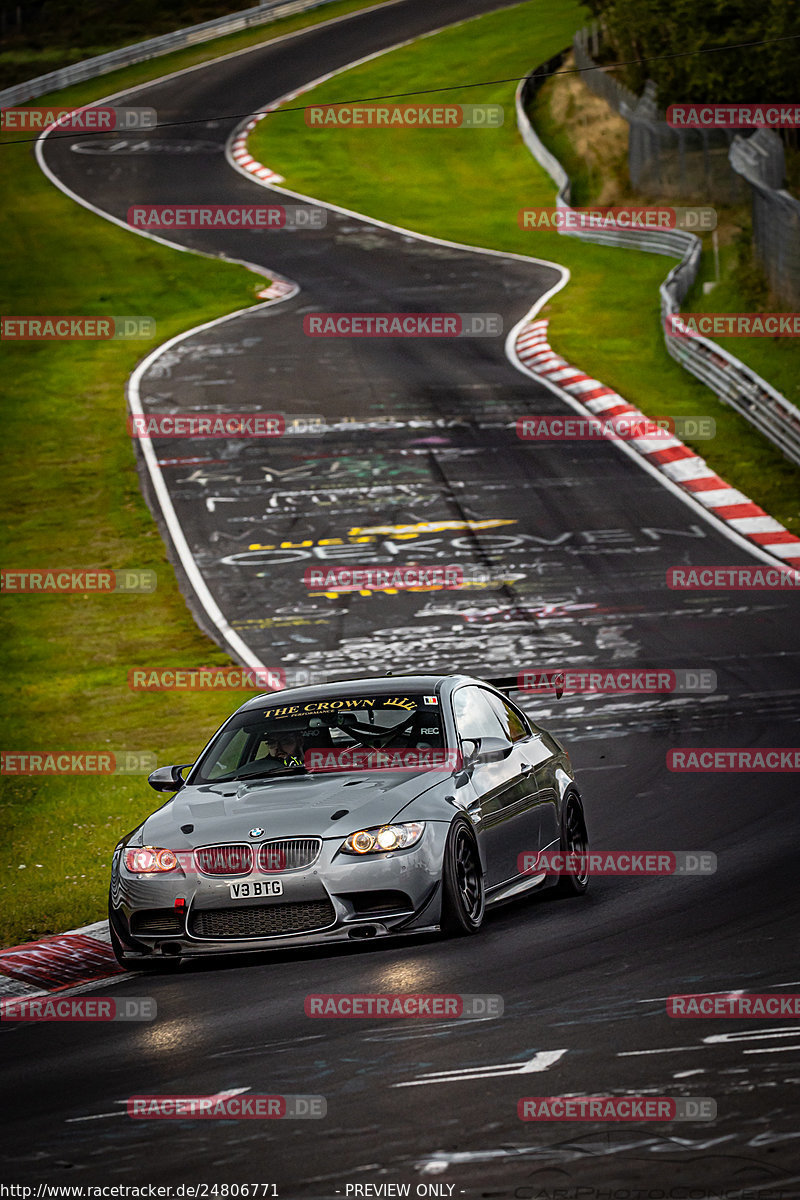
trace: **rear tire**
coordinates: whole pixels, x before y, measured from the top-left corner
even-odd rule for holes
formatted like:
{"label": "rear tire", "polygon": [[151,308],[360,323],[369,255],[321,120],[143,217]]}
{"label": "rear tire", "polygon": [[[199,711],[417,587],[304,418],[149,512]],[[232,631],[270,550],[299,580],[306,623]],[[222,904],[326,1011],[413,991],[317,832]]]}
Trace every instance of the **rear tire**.
{"label": "rear tire", "polygon": [[485,915],[485,896],[482,868],[476,842],[471,829],[464,820],[455,820],[451,826],[444,852],[442,876],[443,895],[442,900],[441,930],[445,936],[465,936],[475,934],[480,930]]}
{"label": "rear tire", "polygon": [[[587,832],[587,820],[583,813],[583,805],[577,792],[567,792],[564,804],[564,811],[561,815],[561,837],[560,852],[564,854],[585,854],[589,849],[589,836]],[[583,896],[589,887],[589,872],[585,870],[583,875],[562,875],[555,889],[555,894],[562,896]]]}
{"label": "rear tire", "polygon": [[[588,836],[582,802],[576,792],[570,792],[566,795],[562,817],[562,826],[560,848],[562,854],[586,853],[588,849]],[[565,897],[585,894],[589,885],[588,871],[581,875],[562,874],[556,887],[556,894]]]}

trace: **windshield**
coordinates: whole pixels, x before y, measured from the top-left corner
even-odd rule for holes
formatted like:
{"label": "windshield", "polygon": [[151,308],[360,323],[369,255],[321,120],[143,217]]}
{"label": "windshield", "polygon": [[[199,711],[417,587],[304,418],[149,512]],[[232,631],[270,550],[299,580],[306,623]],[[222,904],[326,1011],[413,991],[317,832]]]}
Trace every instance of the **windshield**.
{"label": "windshield", "polygon": [[[408,752],[440,750],[444,745],[438,697],[399,693],[348,697],[328,696],[283,706],[278,702],[239,713],[212,741],[192,774],[192,784],[339,769],[345,770],[377,768],[384,762],[408,763],[405,769],[414,769]],[[353,753],[363,751],[405,752],[405,757]]]}

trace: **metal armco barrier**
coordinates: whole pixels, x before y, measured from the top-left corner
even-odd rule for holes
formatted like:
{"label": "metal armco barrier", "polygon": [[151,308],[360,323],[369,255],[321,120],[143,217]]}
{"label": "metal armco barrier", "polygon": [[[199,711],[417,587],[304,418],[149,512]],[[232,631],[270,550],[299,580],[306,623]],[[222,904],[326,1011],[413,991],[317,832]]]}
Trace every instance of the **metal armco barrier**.
{"label": "metal armco barrier", "polygon": [[273,0],[273,3],[263,4],[137,43],[94,57],[15,85],[0,92],[0,107],[9,107],[89,79],[95,78],[121,68],[251,27],[269,23],[277,19],[333,3],[335,0]]}
{"label": "metal armco barrier", "polygon": [[[677,337],[666,334],[667,317],[680,311],[680,306],[696,277],[701,253],[701,242],[697,236],[686,231],[582,230],[559,229],[559,233],[603,245],[639,249],[680,259],[660,286],[661,318],[667,352],[677,362],[713,390],[722,401],[736,410],[795,463],[800,464],[800,411],[758,374],[717,344],[702,336]],[[546,148],[535,133],[526,110],[535,93],[550,73],[558,69],[566,56],[562,53],[538,67],[518,85],[516,96],[517,124],[524,142],[534,157],[553,180],[558,190],[556,200],[557,208],[570,209],[571,189],[569,177],[559,162]]]}

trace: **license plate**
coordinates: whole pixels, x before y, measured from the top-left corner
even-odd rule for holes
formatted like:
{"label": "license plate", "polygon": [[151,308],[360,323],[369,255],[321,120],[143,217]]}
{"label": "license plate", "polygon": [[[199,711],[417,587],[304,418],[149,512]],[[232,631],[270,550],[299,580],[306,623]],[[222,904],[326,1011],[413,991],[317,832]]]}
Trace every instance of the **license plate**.
{"label": "license plate", "polygon": [[248,899],[283,895],[283,882],[279,880],[266,880],[235,883],[229,884],[230,890],[230,898],[235,899]]}

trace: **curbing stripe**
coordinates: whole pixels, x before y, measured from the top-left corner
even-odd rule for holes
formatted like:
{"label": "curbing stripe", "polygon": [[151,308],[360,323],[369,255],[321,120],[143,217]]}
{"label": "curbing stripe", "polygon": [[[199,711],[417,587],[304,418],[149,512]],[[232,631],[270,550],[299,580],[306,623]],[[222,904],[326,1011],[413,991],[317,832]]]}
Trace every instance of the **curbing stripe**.
{"label": "curbing stripe", "polygon": [[696,493],[699,501],[710,507],[720,508],[735,505],[749,503],[748,498],[734,488],[726,486],[720,488],[702,489]]}
{"label": "curbing stripe", "polygon": [[46,937],[34,942],[14,946],[0,951],[0,1000],[23,999],[59,992],[101,980],[111,979],[123,973],[112,954],[107,920],[88,927]]}
{"label": "curbing stripe", "polygon": [[666,465],[663,469],[663,474],[674,482],[683,483],[687,492],[693,494],[695,485],[700,486],[700,483],[706,479],[712,479],[721,483],[723,482],[706,463],[703,459],[694,456],[688,459]]}
{"label": "curbing stripe", "polygon": [[759,544],[768,546],[771,548],[776,547],[772,552],[780,553],[780,547],[785,544],[793,545],[795,541],[794,535],[785,530],[783,531],[773,531],[761,533],[754,533],[752,536],[753,540]]}
{"label": "curbing stripe", "polygon": [[[770,553],[781,566],[800,569],[800,539],[718,475],[702,458],[676,438],[644,437],[628,439],[626,444],[721,522],[764,552]],[[553,351],[547,340],[547,319],[538,319],[518,327],[513,348],[521,363],[532,373],[558,386],[580,403],[593,415],[601,413],[608,417],[624,414],[637,414],[645,422],[647,418],[617,393],[573,367]]]}
{"label": "curbing stripe", "polygon": [[[569,389],[570,393],[577,396],[594,392],[601,386],[598,381],[589,376],[585,376],[583,382],[572,384]],[[608,391],[611,389],[604,389]]]}
{"label": "curbing stripe", "polygon": [[717,475],[713,473],[702,478],[692,479],[687,481],[687,487],[693,492],[708,490],[712,490],[726,486],[725,482]]}
{"label": "curbing stripe", "polygon": [[284,177],[270,169],[254,159],[247,149],[247,138],[257,122],[253,120],[241,129],[235,136],[230,146],[230,153],[237,166],[249,173],[257,175],[261,180],[269,180],[276,183],[284,182]]}
{"label": "curbing stripe", "polygon": [[[235,132],[226,149],[226,155],[231,166],[249,177],[254,175],[264,182],[279,184],[285,182],[284,177],[252,158],[247,148],[247,136],[265,116],[323,82],[360,64],[410,44],[417,39],[409,39],[323,76],[281,97],[250,118]],[[548,318],[536,318],[522,325],[517,331],[513,344],[516,357],[531,373],[543,375],[549,373],[539,366],[547,362],[553,370],[554,360],[559,359],[554,369],[570,366],[552,350],[547,341]],[[723,484],[703,460],[678,442],[683,453],[673,459],[668,457],[658,463],[659,470],[672,484],[697,499],[690,485],[706,475]],[[609,401],[593,411],[605,411],[619,402],[625,406],[624,412],[637,411],[626,403],[617,393],[574,366],[569,373],[570,382],[556,385],[572,397],[585,397],[581,402],[589,410],[605,398]],[[766,518],[772,528],[752,531],[748,536],[763,551],[771,552],[782,560],[781,565],[791,564],[800,569],[800,539],[771,518]],[[63,191],[85,207],[124,228],[128,228],[124,223],[88,203],[70,191],[44,167],[39,146],[45,134],[36,144],[37,159],[45,174]],[[0,974],[0,1000],[13,996],[19,997],[21,989],[30,989],[35,994],[47,994],[31,985]],[[259,298],[276,299],[299,291],[299,286],[276,278],[270,286],[258,294]],[[106,920],[81,929],[67,931],[59,937],[91,933],[99,944],[111,942]],[[521,260],[525,256],[488,251],[483,247],[470,247],[437,238],[431,238],[403,229],[404,233],[412,232],[412,236],[441,245],[457,245],[461,248]],[[331,210],[352,215],[377,226],[397,230],[398,227],[324,202],[314,201],[323,204]],[[547,262],[551,266],[562,271],[562,280],[539,299],[538,306],[542,305],[569,280],[569,271],[559,264]],[[146,232],[144,236],[180,251],[186,248]],[[162,77],[162,81],[177,75],[200,69],[208,64],[203,63]],[[16,949],[33,950],[39,948],[47,938],[42,942],[30,943]],[[113,98],[138,90],[145,85],[139,85],[114,94]],[[657,456],[640,449],[639,453],[651,463]],[[233,313],[208,324],[220,323],[241,313]],[[171,341],[178,341],[204,327],[200,326]],[[749,522],[740,520],[727,522],[733,527]],[[224,58],[246,53],[254,48],[249,47]],[[541,263],[547,260],[530,257],[529,261]],[[162,353],[171,342],[158,348],[157,353]],[[322,24],[335,24],[345,16]],[[66,986],[75,986],[86,979]],[[792,553],[796,547],[798,552],[796,556]],[[298,193],[286,192],[296,197]],[[765,544],[763,539],[769,539],[769,544]],[[288,38],[298,35],[289,33]],[[281,42],[284,38],[273,39]]]}

